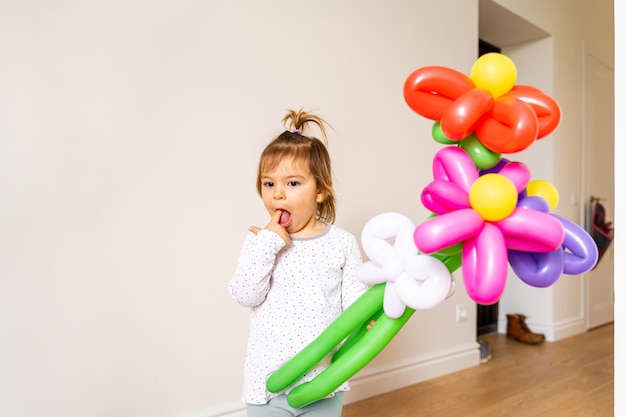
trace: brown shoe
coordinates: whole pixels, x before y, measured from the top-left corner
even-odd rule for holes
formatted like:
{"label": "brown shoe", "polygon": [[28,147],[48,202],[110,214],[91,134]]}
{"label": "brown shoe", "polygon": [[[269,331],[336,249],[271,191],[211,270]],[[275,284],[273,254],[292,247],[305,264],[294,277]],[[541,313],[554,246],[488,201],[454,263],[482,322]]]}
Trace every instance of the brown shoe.
{"label": "brown shoe", "polygon": [[507,314],[507,337],[514,339],[522,343],[531,344],[539,344],[545,341],[545,335],[534,333],[529,329],[525,322],[526,317],[521,314]]}

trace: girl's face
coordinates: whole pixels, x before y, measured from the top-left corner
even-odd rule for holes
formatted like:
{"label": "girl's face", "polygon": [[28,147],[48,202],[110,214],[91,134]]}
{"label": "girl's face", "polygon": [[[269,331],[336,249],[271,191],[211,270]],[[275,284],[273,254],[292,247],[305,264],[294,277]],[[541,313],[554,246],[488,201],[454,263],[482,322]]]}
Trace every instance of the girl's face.
{"label": "girl's face", "polygon": [[283,158],[272,171],[262,172],[261,178],[262,190],[261,196],[267,211],[271,216],[278,210],[283,211],[279,222],[287,231],[291,237],[312,237],[320,234],[327,227],[316,218],[316,212],[317,204],[323,202],[325,197],[318,189],[317,183],[308,166],[304,161],[290,158]]}

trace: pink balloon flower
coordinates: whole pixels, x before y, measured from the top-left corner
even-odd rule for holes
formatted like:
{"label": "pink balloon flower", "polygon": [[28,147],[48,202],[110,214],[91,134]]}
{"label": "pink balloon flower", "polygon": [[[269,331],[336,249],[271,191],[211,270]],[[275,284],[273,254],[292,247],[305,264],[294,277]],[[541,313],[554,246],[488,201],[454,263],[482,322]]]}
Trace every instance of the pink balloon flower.
{"label": "pink balloon flower", "polygon": [[416,227],[413,236],[415,244],[421,252],[430,254],[462,242],[462,271],[466,289],[470,297],[478,303],[487,305],[496,303],[502,295],[506,284],[508,257],[507,249],[531,252],[550,252],[560,247],[564,238],[563,224],[547,213],[516,207],[518,193],[523,191],[530,179],[530,173],[527,167],[519,162],[510,162],[497,173],[492,173],[481,176],[467,153],[458,147],[444,147],[433,158],[433,180],[422,192],[421,198],[423,205],[437,215]]}

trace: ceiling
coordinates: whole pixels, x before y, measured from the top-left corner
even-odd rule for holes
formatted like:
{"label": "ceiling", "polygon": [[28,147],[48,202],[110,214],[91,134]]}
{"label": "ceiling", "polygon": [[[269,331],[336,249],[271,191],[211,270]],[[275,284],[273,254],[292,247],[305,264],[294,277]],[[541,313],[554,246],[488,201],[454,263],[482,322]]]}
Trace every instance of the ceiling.
{"label": "ceiling", "polygon": [[526,20],[490,0],[479,0],[479,37],[480,39],[500,48],[534,41],[549,36],[549,34]]}

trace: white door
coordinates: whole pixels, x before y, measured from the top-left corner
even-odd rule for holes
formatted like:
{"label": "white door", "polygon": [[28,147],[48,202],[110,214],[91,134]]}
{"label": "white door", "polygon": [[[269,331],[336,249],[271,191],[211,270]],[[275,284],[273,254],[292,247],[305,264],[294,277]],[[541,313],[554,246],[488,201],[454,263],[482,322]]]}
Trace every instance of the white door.
{"label": "white door", "polygon": [[[583,201],[589,207],[590,197],[601,197],[600,203],[606,208],[606,221],[614,221],[614,78],[614,71],[586,49],[584,54],[583,111],[583,185],[586,197]],[[611,244],[594,269],[586,274],[586,308],[587,328],[592,328],[614,321],[614,263],[613,244]]]}

